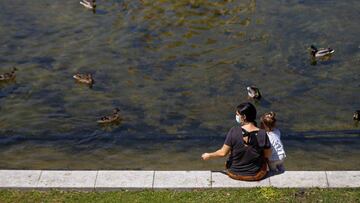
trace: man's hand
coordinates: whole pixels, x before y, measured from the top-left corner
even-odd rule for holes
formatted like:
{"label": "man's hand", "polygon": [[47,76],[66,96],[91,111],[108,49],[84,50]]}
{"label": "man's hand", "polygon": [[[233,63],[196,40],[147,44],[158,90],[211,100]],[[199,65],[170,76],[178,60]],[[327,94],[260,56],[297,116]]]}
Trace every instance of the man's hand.
{"label": "man's hand", "polygon": [[202,154],[202,159],[205,160],[209,160],[210,158],[210,154],[209,153],[206,153]]}

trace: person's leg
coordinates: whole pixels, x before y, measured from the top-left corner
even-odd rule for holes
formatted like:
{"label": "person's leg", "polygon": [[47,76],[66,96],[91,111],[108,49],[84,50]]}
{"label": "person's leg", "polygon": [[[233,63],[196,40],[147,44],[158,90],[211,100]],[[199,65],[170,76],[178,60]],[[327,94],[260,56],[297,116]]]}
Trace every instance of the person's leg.
{"label": "person's leg", "polygon": [[279,172],[285,172],[284,161],[285,160],[280,160],[277,165],[276,167]]}
{"label": "person's leg", "polygon": [[269,165],[268,163],[270,170],[271,171],[277,171],[277,161],[269,161]]}

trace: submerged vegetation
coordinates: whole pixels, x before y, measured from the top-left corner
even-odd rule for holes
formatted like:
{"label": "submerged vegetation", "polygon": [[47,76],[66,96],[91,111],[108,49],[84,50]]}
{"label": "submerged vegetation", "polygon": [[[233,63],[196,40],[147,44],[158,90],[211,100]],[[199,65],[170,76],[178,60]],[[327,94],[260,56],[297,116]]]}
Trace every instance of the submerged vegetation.
{"label": "submerged vegetation", "polygon": [[[75,1],[58,1],[44,0],[32,1],[12,0],[10,4],[0,0],[0,26],[0,74],[9,73],[9,67],[17,66],[16,79],[0,84],[0,168],[19,168],[105,168],[110,169],[136,168],[145,169],[152,168],[201,169],[205,167],[197,158],[204,149],[215,148],[222,144],[224,134],[235,122],[233,116],[235,106],[247,99],[246,87],[254,85],[261,90],[262,101],[256,103],[259,114],[271,110],[279,113],[279,129],[284,130],[284,141],[290,155],[288,161],[289,169],[353,169],[360,166],[358,156],[358,123],[354,123],[351,114],[360,106],[358,77],[358,39],[359,27],[357,21],[349,19],[359,19],[359,1],[272,1],[238,0],[147,0],[97,1],[95,14],[91,12]],[[308,49],[311,44],[336,49],[336,54],[329,60],[318,60],[316,67],[311,65]],[[74,83],[71,77],[74,73],[92,73],[97,82],[91,88]],[[115,107],[121,108],[121,115],[111,115],[104,121],[111,121],[110,125],[98,125],[95,119],[108,114]],[[164,155],[172,155],[177,163],[163,159]],[[318,135],[333,131],[326,140]],[[348,131],[352,131],[351,137],[338,138]],[[302,135],[309,131],[311,138]],[[214,162],[212,166],[222,165]]]}

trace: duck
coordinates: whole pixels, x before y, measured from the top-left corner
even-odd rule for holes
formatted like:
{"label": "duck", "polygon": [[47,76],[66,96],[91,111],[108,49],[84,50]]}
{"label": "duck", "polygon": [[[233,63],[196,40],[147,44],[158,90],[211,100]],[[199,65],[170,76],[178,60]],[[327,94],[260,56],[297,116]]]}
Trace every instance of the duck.
{"label": "duck", "polygon": [[354,112],[353,116],[353,120],[356,121],[360,121],[360,110],[358,110]]}
{"label": "duck", "polygon": [[86,8],[88,9],[92,9],[95,13],[96,5],[96,0],[81,0],[80,3],[82,5]]}
{"label": "duck", "polygon": [[12,71],[7,73],[1,74],[0,75],[0,82],[3,81],[7,81],[14,80],[16,76],[15,73],[17,70],[17,68],[15,67],[13,67]]}
{"label": "duck", "polygon": [[98,121],[97,119],[97,123],[102,124],[113,123],[120,120],[120,113],[119,115],[120,110],[119,108],[115,108],[113,111],[112,115],[105,116],[101,117]]}
{"label": "duck", "polygon": [[261,95],[259,89],[257,87],[253,86],[248,86],[247,89],[248,94],[249,98],[256,99],[254,100],[259,100],[261,99]]}
{"label": "duck", "polygon": [[73,75],[73,78],[78,81],[78,82],[83,83],[90,85],[92,85],[94,82],[94,80],[91,74],[82,74],[78,73],[78,74]]}
{"label": "duck", "polygon": [[319,49],[317,48],[313,45],[311,45],[310,50],[311,48],[311,53],[313,57],[318,58],[332,55],[335,51],[334,49],[328,48],[319,48]]}

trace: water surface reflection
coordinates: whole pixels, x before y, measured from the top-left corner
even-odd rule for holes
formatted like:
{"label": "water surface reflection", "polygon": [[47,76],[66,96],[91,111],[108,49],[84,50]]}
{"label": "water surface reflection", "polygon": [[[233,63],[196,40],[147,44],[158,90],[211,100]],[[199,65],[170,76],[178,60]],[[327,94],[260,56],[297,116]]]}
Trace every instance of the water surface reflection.
{"label": "water surface reflection", "polygon": [[[256,85],[261,89],[264,100],[256,104],[260,114],[270,110],[278,112],[280,128],[284,130],[284,141],[289,154],[288,164],[290,169],[356,169],[360,164],[354,159],[359,157],[358,132],[352,121],[352,112],[360,108],[359,77],[357,68],[359,64],[359,29],[358,22],[360,5],[359,1],[272,1],[262,2],[253,0],[239,1],[168,0],[116,1],[98,2],[96,15],[82,8],[77,2],[51,1],[47,0],[27,1],[14,0],[10,3],[0,0],[0,73],[15,65],[18,69],[16,81],[8,84],[0,84],[0,168],[79,168],[93,169],[101,167],[111,169],[137,168],[146,169],[205,169],[222,165],[222,160],[206,163],[201,162],[199,157],[202,152],[219,147],[228,129],[235,124],[234,107],[246,99],[246,85]],[[337,49],[332,59],[312,66],[307,50],[312,43],[322,47],[330,46]],[[120,125],[104,127],[97,125],[96,120],[116,107],[120,108],[123,118]],[[71,76],[78,72],[93,74],[95,79],[93,88],[75,83]],[[327,132],[330,139],[321,138],[317,132]],[[305,136],[307,131],[314,131],[311,138]],[[346,164],[338,165],[338,160],[346,160]],[[346,138],[348,130],[355,132]],[[340,132],[335,135],[328,131]]]}

